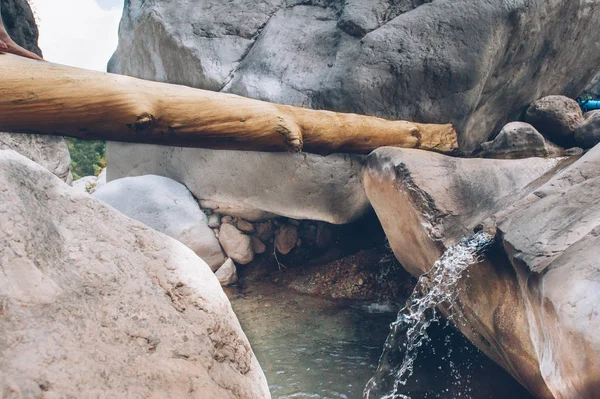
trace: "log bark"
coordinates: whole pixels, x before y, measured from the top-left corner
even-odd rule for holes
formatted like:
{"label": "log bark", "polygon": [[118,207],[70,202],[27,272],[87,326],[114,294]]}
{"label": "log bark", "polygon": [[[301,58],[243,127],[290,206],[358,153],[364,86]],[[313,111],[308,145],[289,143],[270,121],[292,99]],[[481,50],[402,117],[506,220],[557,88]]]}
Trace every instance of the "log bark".
{"label": "log bark", "polygon": [[0,53],[0,131],[68,136],[79,138],[222,149],[269,151],[303,151],[323,154],[335,152],[367,153],[380,146],[396,146],[408,148],[418,148],[446,153],[457,148],[457,135],[452,125],[424,124],[402,121],[390,121],[381,118],[308,109],[270,103],[229,94],[213,92],[176,85],[147,81],[119,75],[91,71]]}

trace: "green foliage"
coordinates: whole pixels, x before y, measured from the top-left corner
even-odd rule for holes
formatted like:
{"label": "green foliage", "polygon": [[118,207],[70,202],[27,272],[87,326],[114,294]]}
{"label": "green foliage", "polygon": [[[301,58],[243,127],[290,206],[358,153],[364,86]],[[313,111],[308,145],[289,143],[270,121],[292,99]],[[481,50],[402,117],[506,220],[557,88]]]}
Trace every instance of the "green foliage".
{"label": "green foliage", "polygon": [[71,171],[75,180],[85,176],[98,175],[106,165],[106,141],[90,141],[73,138],[66,138],[71,158]]}

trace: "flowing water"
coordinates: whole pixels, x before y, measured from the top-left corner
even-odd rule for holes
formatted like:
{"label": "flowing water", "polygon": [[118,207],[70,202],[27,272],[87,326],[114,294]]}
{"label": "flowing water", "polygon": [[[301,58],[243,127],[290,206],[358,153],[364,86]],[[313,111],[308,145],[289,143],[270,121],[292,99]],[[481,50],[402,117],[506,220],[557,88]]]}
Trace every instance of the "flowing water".
{"label": "flowing water", "polygon": [[[375,371],[392,323],[396,318],[400,305],[390,304],[333,300],[300,294],[288,288],[266,282],[246,280],[245,288],[227,290],[234,310],[266,375],[273,399],[359,399],[363,397],[363,389]],[[452,398],[493,399],[532,399],[529,395],[499,367],[489,360],[452,328],[434,323],[428,330],[430,341],[427,347],[421,348],[418,359],[414,362],[414,373],[402,392],[414,399],[448,399]],[[398,302],[404,302],[407,298],[400,298]]]}
{"label": "flowing water", "polygon": [[458,282],[467,268],[479,262],[481,254],[493,241],[493,237],[487,233],[482,231],[469,238],[462,239],[457,245],[450,247],[434,265],[430,271],[419,278],[413,293],[399,313],[396,321],[392,323],[389,335],[375,375],[369,382],[365,388],[364,399],[409,399],[410,397],[400,392],[407,383],[414,370],[414,364],[421,347],[429,341],[427,330],[432,323],[439,321],[439,314],[435,307],[445,302],[451,306],[458,294],[457,287]]}

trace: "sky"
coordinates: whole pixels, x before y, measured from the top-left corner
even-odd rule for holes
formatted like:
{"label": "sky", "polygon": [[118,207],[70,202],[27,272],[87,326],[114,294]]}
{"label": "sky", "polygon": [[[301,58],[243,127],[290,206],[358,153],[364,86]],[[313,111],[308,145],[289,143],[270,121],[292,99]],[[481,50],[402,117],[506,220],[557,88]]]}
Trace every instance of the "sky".
{"label": "sky", "polygon": [[117,46],[118,40],[118,27],[122,12],[123,0],[29,0],[40,31],[39,44],[47,61],[100,71],[106,71],[106,66]]}

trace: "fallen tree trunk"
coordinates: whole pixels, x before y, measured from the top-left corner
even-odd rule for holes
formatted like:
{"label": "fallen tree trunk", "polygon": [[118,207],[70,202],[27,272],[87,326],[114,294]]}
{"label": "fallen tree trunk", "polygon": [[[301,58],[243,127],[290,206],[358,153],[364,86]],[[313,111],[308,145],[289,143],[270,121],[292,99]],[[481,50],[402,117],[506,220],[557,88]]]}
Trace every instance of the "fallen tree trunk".
{"label": "fallen tree trunk", "polygon": [[70,136],[79,138],[222,149],[326,153],[337,152],[366,153],[382,146],[393,146],[449,152],[457,147],[457,137],[452,125],[421,124],[404,121],[391,121],[373,117],[301,108],[270,103],[233,95],[91,71],[0,53],[0,131]]}

